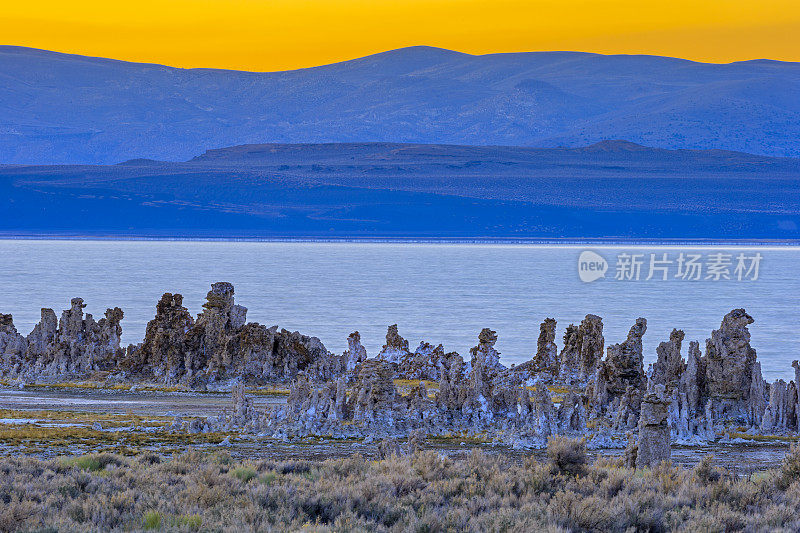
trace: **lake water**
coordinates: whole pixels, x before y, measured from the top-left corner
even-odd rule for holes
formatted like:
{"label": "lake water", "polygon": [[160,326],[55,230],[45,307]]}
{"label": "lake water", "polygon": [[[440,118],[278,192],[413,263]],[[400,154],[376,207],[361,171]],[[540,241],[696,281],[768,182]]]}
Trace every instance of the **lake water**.
{"label": "lake water", "polygon": [[[359,330],[369,355],[377,353],[383,343],[387,325],[395,323],[414,349],[421,339],[467,355],[483,326],[498,331],[497,347],[505,364],[524,362],[535,352],[540,322],[546,317],[557,318],[559,350],[564,328],[591,313],[604,317],[606,345],[622,341],[638,316],[649,319],[645,339],[645,364],[654,362],[657,343],[667,340],[673,327],[686,331],[685,355],[689,340],[704,342],[731,308],[744,307],[756,319],[750,330],[766,379],[794,377],[790,362],[800,357],[800,274],[800,247],[695,247],[286,242],[109,241],[0,240],[0,312],[13,314],[17,329],[27,335],[39,318],[39,308],[68,309],[71,297],[81,296],[87,304],[85,311],[99,319],[107,307],[120,306],[124,311],[123,342],[139,343],[163,291],[184,294],[184,305],[197,314],[212,281],[229,281],[235,285],[236,302],[248,308],[248,320],[299,331],[319,337],[331,351],[343,352],[349,332]],[[592,282],[580,281],[577,260],[587,248],[596,252],[609,263],[605,277]],[[700,282],[677,278],[679,254],[696,254],[704,268]],[[617,269],[626,262],[625,253],[642,261],[640,279],[615,280]],[[716,253],[729,254],[718,262],[732,279],[705,279]],[[761,255],[758,275],[744,271],[740,282],[735,268],[740,253],[749,268],[756,253]],[[652,253],[658,265],[667,271],[655,269],[653,278],[648,281]]]}

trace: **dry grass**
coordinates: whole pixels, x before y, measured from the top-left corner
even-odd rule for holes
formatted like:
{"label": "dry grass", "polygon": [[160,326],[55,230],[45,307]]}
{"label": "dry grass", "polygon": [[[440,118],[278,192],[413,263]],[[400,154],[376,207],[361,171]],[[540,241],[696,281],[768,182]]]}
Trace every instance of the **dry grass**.
{"label": "dry grass", "polygon": [[34,419],[38,421],[54,423],[89,424],[99,423],[105,428],[138,426],[143,427],[164,427],[173,421],[174,417],[152,415],[152,416],[137,415],[132,412],[126,414],[96,413],[81,411],[51,410],[26,410],[0,409],[0,419]]}
{"label": "dry grass", "polygon": [[82,445],[95,447],[124,446],[136,449],[143,447],[162,446],[185,446],[191,444],[218,444],[227,437],[237,435],[231,432],[214,432],[193,434],[160,430],[143,432],[122,430],[99,430],[89,427],[62,426],[48,427],[33,425],[0,424],[0,444],[17,447],[37,447],[41,449],[48,447],[59,448],[69,448],[76,445]]}
{"label": "dry grass", "polygon": [[247,389],[246,391],[248,394],[260,396],[289,396],[289,390],[288,386],[276,385],[269,386],[252,389]]}
{"label": "dry grass", "polygon": [[392,382],[398,387],[407,387],[411,388],[424,384],[427,389],[439,389],[439,383],[435,381],[428,380],[406,379],[396,379]]}
{"label": "dry grass", "polygon": [[426,435],[426,441],[431,444],[454,445],[466,444],[473,445],[485,444],[492,442],[492,438],[484,432],[471,434],[466,432],[461,433],[449,433],[437,435]]}
{"label": "dry grass", "polygon": [[729,438],[733,439],[737,438],[757,442],[796,442],[800,440],[800,436],[792,435],[756,435],[735,431],[729,431],[724,434]]}
{"label": "dry grass", "polygon": [[[73,390],[97,390],[174,393],[179,392],[186,392],[216,394],[230,394],[226,391],[205,391],[193,390],[184,385],[168,385],[156,383],[120,383],[110,384],[106,382],[86,380],[86,381],[25,384],[25,389]],[[264,396],[282,396],[290,394],[288,386],[281,384],[273,384],[247,390],[248,394]],[[0,381],[0,385],[9,386],[8,382]]]}
{"label": "dry grass", "polygon": [[741,479],[715,468],[710,458],[691,471],[664,464],[651,470],[632,471],[607,458],[577,469],[563,466],[581,463],[581,444],[561,442],[553,445],[552,456],[568,457],[566,462],[514,461],[503,455],[490,456],[477,452],[457,461],[429,451],[375,462],[358,455],[343,459],[320,461],[277,460],[236,461],[226,454],[185,453],[168,460],[152,453],[129,457],[106,454],[51,460],[11,456],[0,461],[0,531],[107,531],[111,530],[210,531],[594,531],[797,531],[800,527],[800,447],[793,447],[780,469]]}
{"label": "dry grass", "polygon": [[148,383],[142,384],[122,383],[110,384],[103,381],[80,381],[78,382],[65,382],[25,384],[25,389],[30,389],[77,390],[107,390],[128,391],[132,390],[146,392],[190,392],[189,388],[182,385],[169,385]]}
{"label": "dry grass", "polygon": [[422,384],[426,389],[428,398],[435,399],[435,394],[439,389],[439,382],[428,380],[406,379],[395,379],[393,382],[398,393],[402,396],[407,396],[418,387]]}

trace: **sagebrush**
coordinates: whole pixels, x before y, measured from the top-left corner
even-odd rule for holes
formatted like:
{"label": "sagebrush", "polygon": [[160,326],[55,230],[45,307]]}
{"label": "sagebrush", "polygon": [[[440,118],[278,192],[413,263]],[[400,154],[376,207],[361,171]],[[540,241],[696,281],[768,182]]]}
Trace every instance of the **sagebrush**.
{"label": "sagebrush", "polygon": [[111,530],[210,531],[331,531],[739,531],[800,531],[800,447],[792,448],[781,468],[746,477],[736,477],[714,467],[710,458],[691,470],[664,463],[653,469],[633,470],[623,467],[621,460],[600,459],[587,465],[582,442],[553,441],[549,460],[517,461],[503,455],[487,455],[477,451],[457,460],[429,451],[390,456],[380,462],[358,455],[343,459],[319,461],[291,460],[235,460],[226,454],[191,452],[168,459],[149,453],[133,457],[109,455],[47,460],[25,457],[0,458],[0,531],[107,531]]}

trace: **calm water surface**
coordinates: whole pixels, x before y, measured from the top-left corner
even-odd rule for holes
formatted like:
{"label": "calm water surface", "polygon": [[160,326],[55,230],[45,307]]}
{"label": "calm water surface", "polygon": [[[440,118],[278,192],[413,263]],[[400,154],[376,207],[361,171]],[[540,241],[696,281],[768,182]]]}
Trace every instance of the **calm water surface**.
{"label": "calm water surface", "polygon": [[[791,360],[800,358],[799,248],[754,247],[698,248],[646,246],[590,247],[610,263],[606,278],[587,284],[578,279],[578,256],[588,247],[574,246],[471,244],[104,241],[0,241],[0,312],[12,313],[18,330],[27,335],[39,319],[39,308],[68,309],[71,297],[81,296],[87,304],[85,311],[99,319],[107,307],[119,306],[124,309],[123,342],[139,343],[162,292],[183,293],[185,306],[197,314],[213,281],[233,282],[238,303],[248,308],[248,319],[317,336],[335,353],[345,350],[347,334],[358,329],[370,356],[383,345],[387,324],[396,323],[414,348],[422,339],[466,355],[484,326],[498,331],[497,348],[506,364],[525,362],[535,351],[540,322],[547,316],[558,319],[559,348],[564,328],[591,312],[604,318],[606,344],[621,342],[637,316],[648,318],[645,346],[645,363],[655,361],[655,349],[674,327],[685,330],[687,340],[699,340],[702,344],[730,308],[744,307],[757,321],[751,326],[752,340],[767,379],[792,378]],[[646,282],[650,253],[676,260],[679,252],[702,254],[705,262],[711,253],[732,253],[731,280],[688,281],[674,278],[676,266],[672,263],[668,281],[661,281],[661,272]],[[620,253],[644,254],[640,281],[615,281],[615,268]],[[762,255],[758,280],[737,281],[733,273],[738,253],[758,254]]]}

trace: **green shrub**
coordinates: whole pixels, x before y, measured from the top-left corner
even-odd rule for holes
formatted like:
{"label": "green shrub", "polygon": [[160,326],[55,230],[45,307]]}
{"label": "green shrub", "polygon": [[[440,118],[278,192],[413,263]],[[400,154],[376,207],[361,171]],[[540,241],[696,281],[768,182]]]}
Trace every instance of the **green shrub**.
{"label": "green shrub", "polygon": [[176,518],[174,522],[176,526],[187,529],[191,530],[196,531],[200,529],[202,525],[202,518],[198,515],[183,515]]}
{"label": "green shrub", "polygon": [[90,456],[81,456],[69,461],[71,465],[81,469],[86,470],[93,472],[101,470],[103,466],[97,458]]}
{"label": "green shrub", "polygon": [[124,464],[123,459],[113,454],[102,453],[98,454],[85,455],[64,460],[66,464],[85,470],[92,472],[96,472],[105,469],[110,463],[117,466]]}
{"label": "green shrub", "polygon": [[265,485],[269,485],[273,483],[277,478],[278,477],[276,473],[274,472],[268,472],[258,480],[263,484]]}
{"label": "green shrub", "polygon": [[143,529],[148,530],[156,530],[161,528],[162,522],[162,516],[159,512],[150,510],[145,513],[143,519]]}
{"label": "green shrub", "polygon": [[231,472],[232,475],[244,483],[248,482],[257,476],[256,471],[251,468],[245,467],[237,467],[239,468],[234,468]]}

